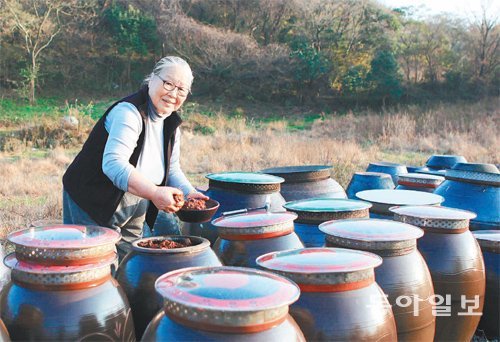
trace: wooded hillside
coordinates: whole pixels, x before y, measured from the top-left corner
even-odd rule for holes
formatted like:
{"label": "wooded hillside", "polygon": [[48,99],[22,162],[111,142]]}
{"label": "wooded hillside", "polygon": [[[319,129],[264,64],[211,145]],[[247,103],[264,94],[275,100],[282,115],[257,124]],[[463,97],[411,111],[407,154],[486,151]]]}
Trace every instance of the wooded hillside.
{"label": "wooded hillside", "polygon": [[87,96],[102,97],[125,93],[136,88],[161,56],[172,54],[182,56],[191,64],[195,74],[193,96],[230,99],[286,101],[292,103],[331,101],[348,106],[427,102],[436,99],[476,99],[491,95],[497,96],[500,88],[500,30],[496,16],[485,8],[482,17],[467,21],[451,17],[438,16],[420,20],[413,19],[410,8],[389,9],[372,0],[135,0],[127,1],[85,0],[0,0],[0,92],[2,96],[16,96],[34,101],[37,96]]}

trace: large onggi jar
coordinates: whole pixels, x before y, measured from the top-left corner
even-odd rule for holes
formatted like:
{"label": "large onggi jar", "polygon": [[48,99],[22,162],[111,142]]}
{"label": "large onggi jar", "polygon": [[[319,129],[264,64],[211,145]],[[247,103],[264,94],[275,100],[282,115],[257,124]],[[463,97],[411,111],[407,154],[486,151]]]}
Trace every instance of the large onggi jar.
{"label": "large onggi jar", "polygon": [[294,221],[297,217],[297,214],[288,212],[276,213],[272,213],[264,211],[258,211],[240,215],[223,216],[216,219],[211,223],[218,228],[219,237],[213,247],[214,250],[225,266],[257,267],[255,261],[258,256],[270,252],[304,247],[294,230]]}
{"label": "large onggi jar", "polygon": [[424,206],[415,207],[409,206],[407,207],[391,208],[396,221],[404,222],[420,227],[424,230],[424,236],[418,240],[417,245],[429,268],[434,285],[436,310],[436,330],[435,339],[439,341],[470,341],[477,327],[482,314],[485,291],[485,268],[480,248],[475,238],[469,230],[469,220],[475,217],[475,213],[446,207]]}
{"label": "large onggi jar", "polygon": [[455,164],[460,163],[466,163],[467,161],[464,156],[456,155],[432,155],[426,162],[427,167],[432,170],[438,170],[451,169]]}
{"label": "large onggi jar", "polygon": [[269,174],[283,178],[285,181],[281,184],[281,188],[280,192],[286,201],[291,201],[318,197],[327,198],[346,198],[346,193],[340,184],[330,177],[332,166],[324,165],[303,165],[301,166],[288,166],[269,168],[261,170],[262,173]]}
{"label": "large onggi jar", "polygon": [[325,238],[323,233],[319,230],[318,225],[326,221],[354,218],[369,218],[369,213],[370,203],[355,200],[345,199],[314,198],[314,199],[301,200],[297,201],[287,202],[284,206],[288,211],[295,212],[298,216],[294,223],[295,231],[303,243],[305,247],[320,247],[324,245]]}
{"label": "large onggi jar", "polygon": [[117,267],[117,256],[107,257],[94,264],[71,266],[45,266],[16,259],[15,254],[10,254],[5,260],[6,265],[12,268],[12,280],[1,293],[0,300],[0,308],[1,316],[13,340],[46,340],[50,341],[63,340],[68,341],[106,339],[112,341],[135,341],[133,321],[126,296],[116,280],[111,275],[111,267]]}
{"label": "large onggi jar", "polygon": [[351,199],[359,199],[356,197],[356,193],[366,190],[381,189],[394,189],[395,185],[392,178],[389,174],[378,172],[355,172],[352,177],[348,186],[346,190],[347,197]]}
{"label": "large onggi jar", "polygon": [[499,312],[500,308],[499,291],[500,293],[500,231],[486,230],[472,232],[474,236],[480,245],[484,260],[486,271],[486,286],[484,310],[478,328],[484,331],[487,337],[491,340],[499,340],[500,330],[499,326],[500,318]]}
{"label": "large onggi jar", "polygon": [[435,330],[435,320],[432,303],[434,292],[431,276],[425,261],[416,247],[418,238],[422,237],[423,231],[417,227],[402,223],[388,220],[368,219],[370,220],[345,220],[322,223],[319,227],[326,235],[326,247],[340,247],[366,251],[379,255],[383,260],[382,265],[375,269],[375,276],[377,282],[387,296],[393,311],[397,327],[398,341],[433,341]]}
{"label": "large onggi jar", "polygon": [[494,164],[456,163],[451,170],[446,170],[445,176],[446,180],[436,189],[434,193],[442,196],[444,199],[443,205],[449,207],[466,210],[473,212],[478,216],[471,220],[470,226],[471,230],[500,230],[500,173],[498,169]]}
{"label": "large onggi jar", "polygon": [[0,296],[0,314],[13,340],[54,340],[89,341],[99,339],[118,341],[135,341],[134,327],[129,305],[124,292],[112,275],[117,266],[118,260],[116,253],[115,243],[120,240],[120,234],[111,229],[94,226],[62,225],[29,228],[9,234],[8,239],[15,247],[15,252],[6,257],[5,264],[12,269],[11,281],[2,292]]}
{"label": "large onggi jar", "polygon": [[143,341],[253,341],[257,342],[268,341],[282,342],[287,341],[306,341],[298,326],[288,312],[289,305],[298,299],[300,291],[296,284],[284,278],[271,273],[252,269],[226,266],[227,267],[187,268],[162,275],[155,283],[156,291],[164,298],[164,307],[153,319],[144,333]]}
{"label": "large onggi jar", "polygon": [[397,337],[395,322],[391,307],[385,295],[375,281],[374,268],[380,265],[382,261],[380,257],[371,253],[339,248],[307,248],[295,250],[269,253],[257,258],[257,264],[264,269],[286,277],[297,283],[301,290],[301,294],[299,300],[290,306],[290,313],[299,325],[308,341],[395,341]]}
{"label": "large onggi jar", "polygon": [[[267,201],[271,204],[269,210],[273,212],[280,211],[285,211],[282,206],[286,202],[280,192],[280,184],[284,182],[283,178],[260,173],[248,172],[223,172],[221,173],[208,174],[206,178],[210,180],[208,188],[204,194],[220,203],[219,209],[211,219],[214,219],[220,216],[225,212],[243,209],[256,208],[263,207]],[[184,222],[181,229],[183,235],[190,235],[201,236],[208,239],[213,244],[217,240],[217,229],[210,222],[204,223],[190,223]]]}
{"label": "large onggi jar", "polygon": [[[160,236],[135,240],[132,244],[132,249],[121,262],[115,276],[125,292],[129,301],[135,325],[135,332],[137,339],[140,339],[148,324],[154,316],[163,306],[163,298],[157,295],[155,288],[155,282],[162,274],[182,268],[198,266],[218,266],[222,265],[212,249],[208,240],[200,237],[190,236]],[[157,246],[182,243],[186,246],[173,247],[165,249],[146,247],[152,243]]]}
{"label": "large onggi jar", "polygon": [[377,172],[389,174],[392,178],[394,184],[397,184],[398,176],[404,174],[409,173],[405,165],[396,163],[388,162],[370,162],[366,170],[366,171],[371,172]]}
{"label": "large onggi jar", "polygon": [[411,190],[395,190],[370,190],[362,191],[356,194],[359,199],[368,202],[372,204],[370,211],[370,218],[386,219],[391,220],[393,219],[393,214],[389,209],[394,206],[419,206],[432,205],[438,206],[443,201],[442,197],[434,194]]}

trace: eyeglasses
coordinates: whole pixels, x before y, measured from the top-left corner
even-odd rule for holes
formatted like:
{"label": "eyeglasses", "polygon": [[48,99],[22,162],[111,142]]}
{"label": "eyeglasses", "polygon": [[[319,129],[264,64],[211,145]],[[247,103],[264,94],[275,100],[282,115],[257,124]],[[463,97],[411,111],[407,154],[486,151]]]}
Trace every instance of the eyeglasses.
{"label": "eyeglasses", "polygon": [[190,93],[190,89],[188,88],[181,87],[177,86],[173,83],[169,81],[165,80],[158,75],[156,75],[163,83],[163,88],[167,91],[175,91],[173,90],[177,89],[177,95],[180,97],[188,97],[186,96]]}

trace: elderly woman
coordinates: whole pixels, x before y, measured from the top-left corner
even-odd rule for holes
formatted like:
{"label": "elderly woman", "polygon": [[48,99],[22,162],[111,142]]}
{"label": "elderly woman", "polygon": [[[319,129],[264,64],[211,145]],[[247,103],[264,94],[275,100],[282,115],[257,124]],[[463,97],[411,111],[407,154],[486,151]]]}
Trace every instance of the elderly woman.
{"label": "elderly woman", "polygon": [[63,176],[63,223],[84,224],[95,224],[121,230],[122,240],[118,245],[118,251],[123,256],[130,248],[130,241],[141,237],[145,220],[149,227],[153,227],[159,210],[171,213],[178,211],[183,203],[180,197],[208,199],[203,194],[196,192],[180,168],[180,134],[179,127],[182,121],[176,111],[181,107],[189,94],[193,79],[192,72],[187,62],[178,57],[169,56],[162,59],[157,63],[139,91],[118,101],[109,107],[93,129],[83,147]]}

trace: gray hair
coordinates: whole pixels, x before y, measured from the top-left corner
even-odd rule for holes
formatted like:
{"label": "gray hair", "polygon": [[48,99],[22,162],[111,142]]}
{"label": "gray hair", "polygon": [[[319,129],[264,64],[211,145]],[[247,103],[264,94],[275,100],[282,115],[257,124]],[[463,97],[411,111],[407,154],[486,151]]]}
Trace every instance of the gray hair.
{"label": "gray hair", "polygon": [[186,70],[189,80],[189,87],[191,87],[194,77],[191,69],[188,63],[183,59],[179,57],[175,56],[166,56],[158,61],[154,67],[152,73],[147,76],[143,81],[143,84],[148,84],[151,79],[154,75],[159,75],[163,69],[170,67],[177,66],[184,68]]}

